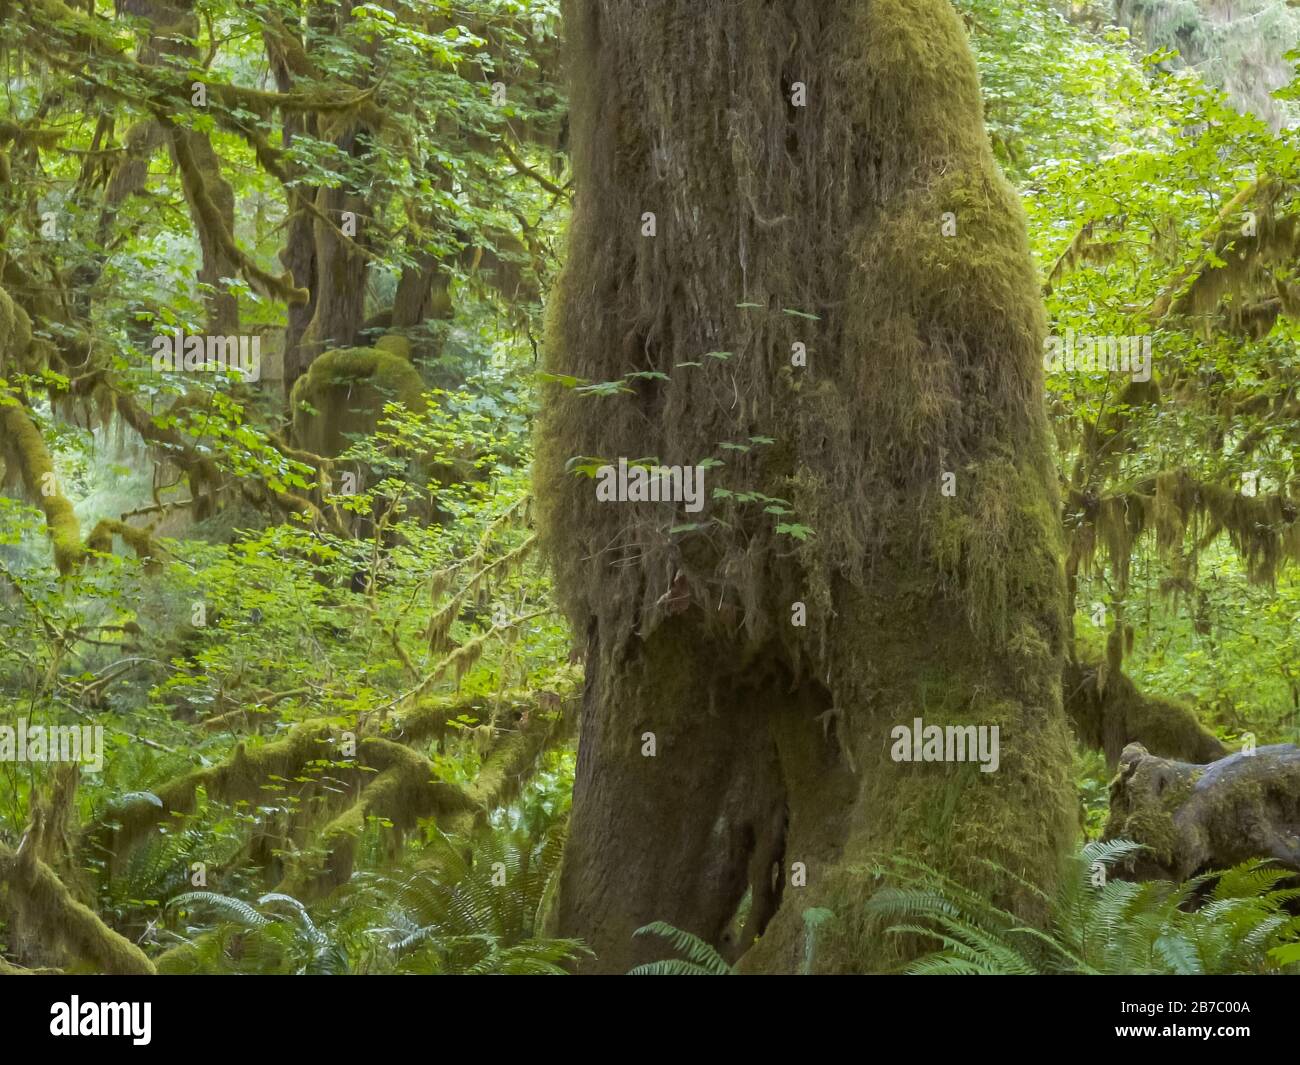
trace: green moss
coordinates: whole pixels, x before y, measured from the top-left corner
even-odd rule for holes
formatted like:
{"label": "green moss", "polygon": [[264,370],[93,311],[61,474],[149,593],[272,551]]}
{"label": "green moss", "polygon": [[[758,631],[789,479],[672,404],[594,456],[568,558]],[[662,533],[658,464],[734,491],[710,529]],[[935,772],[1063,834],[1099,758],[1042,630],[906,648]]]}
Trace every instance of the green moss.
{"label": "green moss", "polygon": [[72,505],[59,486],[52,459],[39,429],[22,405],[0,406],[0,426],[4,427],[8,451],[16,458],[28,494],[37,501],[45,515],[47,530],[53,546],[55,564],[61,574],[68,574],[80,564],[85,554],[81,541],[80,526]]}
{"label": "green moss", "polygon": [[1248,859],[1273,859],[1300,869],[1294,844],[1296,816],[1300,811],[1300,753],[1294,745],[1282,744],[1230,755],[1204,766],[1156,757],[1138,743],[1125,748],[1110,788],[1110,813],[1105,838],[1129,838],[1147,847],[1133,862],[1133,873],[1143,879],[1158,877],[1179,880],[1211,868],[1226,868]]}
{"label": "green moss", "polygon": [[137,946],[105,925],[95,913],[75,898],[51,868],[38,858],[17,853],[0,844],[0,883],[6,888],[4,901],[17,928],[37,938],[42,950],[51,954],[63,950],[77,960],[92,964],[97,971],[110,974],[153,974],[154,966]]}
{"label": "green moss", "polygon": [[376,350],[385,351],[409,361],[411,356],[411,341],[406,337],[393,334],[382,336],[376,340],[374,346]]}
{"label": "green moss", "polygon": [[1194,710],[1174,701],[1141,693],[1127,676],[1106,664],[1071,661],[1062,675],[1066,709],[1080,741],[1104,752],[1109,766],[1116,767],[1121,753],[1128,744],[1137,742],[1157,756],[1195,763],[1211,762],[1225,755],[1228,750],[1199,720]]}
{"label": "green moss", "polygon": [[[348,435],[372,433],[379,420],[385,403],[398,402],[412,409],[419,409],[424,386],[422,378],[407,359],[391,349],[397,345],[391,344],[385,348],[349,348],[327,351],[313,361],[307,373],[296,381],[291,395],[294,418],[294,435],[299,446],[319,455],[334,457],[349,445]],[[309,405],[316,413],[304,409],[303,404]],[[402,338],[383,338],[390,341],[398,341]]]}

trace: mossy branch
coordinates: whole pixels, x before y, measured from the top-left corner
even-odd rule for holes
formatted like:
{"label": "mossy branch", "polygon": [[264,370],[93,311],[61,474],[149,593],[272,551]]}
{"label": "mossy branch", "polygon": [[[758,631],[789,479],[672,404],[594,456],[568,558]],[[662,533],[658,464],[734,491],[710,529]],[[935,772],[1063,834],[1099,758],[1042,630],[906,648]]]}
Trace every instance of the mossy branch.
{"label": "mossy branch", "polygon": [[22,845],[15,851],[0,843],[0,883],[7,887],[6,903],[14,912],[20,926],[35,933],[42,945],[61,948],[79,960],[93,964],[99,971],[109,974],[138,975],[155,973],[154,966],[139,948],[106,925],[91,909],[75,899],[53,870]]}
{"label": "mossy branch", "polygon": [[159,120],[167,124],[173,150],[182,178],[182,182],[198,223],[210,239],[226,258],[236,264],[249,281],[269,297],[281,299],[290,304],[306,304],[311,297],[308,289],[296,287],[292,275],[286,274],[277,277],[264,270],[238,247],[211,195],[205,178],[183,130],[173,124],[164,114],[159,113]]}
{"label": "mossy branch", "polygon": [[356,801],[321,830],[319,849],[294,869],[280,889],[299,898],[345,882],[352,874],[356,842],[370,817],[386,821],[400,834],[410,829],[423,817],[474,819],[483,812],[471,796],[454,785],[436,778],[436,772],[430,760],[401,744],[379,737],[367,737],[360,742],[357,754],[359,765],[380,771],[362,789]]}
{"label": "mossy branch", "polygon": [[1124,748],[1135,741],[1161,756],[1196,763],[1212,762],[1228,753],[1224,744],[1200,722],[1193,709],[1175,701],[1143,694],[1126,675],[1099,663],[1069,662],[1063,674],[1064,706],[1082,743],[1104,752],[1108,768],[1114,769]]}
{"label": "mossy branch", "polygon": [[24,406],[15,399],[0,394],[0,425],[8,442],[8,451],[16,458],[26,491],[38,501],[45,517],[47,530],[53,546],[55,564],[60,574],[67,575],[76,569],[85,558],[79,523],[71,503],[62,492],[54,470],[53,461],[42,434]]}
{"label": "mossy branch", "polygon": [[[1295,189],[1274,178],[1263,178],[1242,189],[1225,203],[1214,220],[1199,236],[1197,257],[1170,282],[1152,304],[1148,313],[1151,320],[1159,320],[1169,314],[1190,315],[1209,313],[1228,289],[1248,276],[1254,264],[1291,260],[1300,250],[1300,229],[1294,217],[1276,218],[1276,204]],[[1241,231],[1240,217],[1253,204],[1259,215],[1257,232],[1249,236]]]}

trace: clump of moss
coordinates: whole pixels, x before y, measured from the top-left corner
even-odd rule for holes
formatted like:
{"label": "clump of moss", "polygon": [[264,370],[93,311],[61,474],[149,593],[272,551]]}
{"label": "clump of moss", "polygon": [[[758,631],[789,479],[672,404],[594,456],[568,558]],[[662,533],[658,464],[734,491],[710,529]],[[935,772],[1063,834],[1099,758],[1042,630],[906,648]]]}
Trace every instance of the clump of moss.
{"label": "clump of moss", "polygon": [[373,432],[387,402],[398,402],[412,409],[419,409],[424,388],[423,379],[401,351],[404,340],[399,337],[385,337],[376,348],[346,348],[327,351],[313,361],[307,373],[295,382],[291,395],[295,439],[300,447],[319,455],[334,458],[350,444],[349,436]]}
{"label": "clump of moss", "polygon": [[394,334],[389,334],[376,339],[374,346],[376,350],[388,352],[409,361],[411,356],[411,341],[406,337]]}

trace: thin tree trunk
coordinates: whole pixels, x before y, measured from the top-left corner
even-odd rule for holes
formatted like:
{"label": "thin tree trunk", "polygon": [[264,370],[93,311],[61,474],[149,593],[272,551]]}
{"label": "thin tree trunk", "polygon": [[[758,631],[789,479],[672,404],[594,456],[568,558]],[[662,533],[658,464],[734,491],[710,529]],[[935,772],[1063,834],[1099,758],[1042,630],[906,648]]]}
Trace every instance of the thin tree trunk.
{"label": "thin tree trunk", "polygon": [[[235,229],[233,189],[221,173],[221,162],[206,134],[174,126],[167,130],[173,157],[180,169],[183,191],[193,219],[201,251],[201,264],[196,276],[203,289],[207,332],[212,335],[232,335],[239,331],[238,299],[222,279],[239,276],[240,267],[211,228],[218,224],[233,236]],[[198,20],[192,3],[184,0],[130,0],[121,7],[125,13],[149,18],[152,33],[138,55],[142,64],[159,66],[171,55],[194,60],[197,52],[188,40],[197,34]],[[139,138],[146,148],[149,140],[143,133]]]}

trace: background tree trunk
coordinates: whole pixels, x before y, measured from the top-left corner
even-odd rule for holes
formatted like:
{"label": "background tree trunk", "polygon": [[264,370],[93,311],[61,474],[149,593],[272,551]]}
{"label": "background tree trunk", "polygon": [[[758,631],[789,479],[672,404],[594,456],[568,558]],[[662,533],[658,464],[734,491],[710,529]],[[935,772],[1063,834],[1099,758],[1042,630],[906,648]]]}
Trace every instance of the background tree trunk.
{"label": "background tree trunk", "polygon": [[[576,632],[587,633],[587,681],[573,811],[557,923],[595,948],[594,969],[617,972],[667,949],[631,936],[639,925],[662,919],[701,935],[758,971],[880,969],[895,960],[859,914],[877,883],[872,864],[899,852],[931,863],[1033,918],[1033,892],[984,864],[991,858],[1034,884],[1050,884],[1073,829],[1069,739],[1059,693],[1065,634],[1059,510],[1048,454],[1041,377],[1043,320],[1018,201],[997,172],[984,135],[976,73],[962,30],[946,0],[774,0],[721,4],[569,0],[575,202],[567,263],[551,307],[547,368],[595,382],[629,377],[631,392],[599,397],[554,385],[547,391],[536,465],[543,531]],[[592,480],[570,473],[573,456],[696,464],[712,456],[705,492],[764,493],[711,498],[700,515],[667,503],[597,503]],[[914,721],[999,727],[1000,767],[891,760],[891,730]],[[813,907],[834,912],[812,940]],[[736,913],[748,889],[752,900],[743,929]]]}

